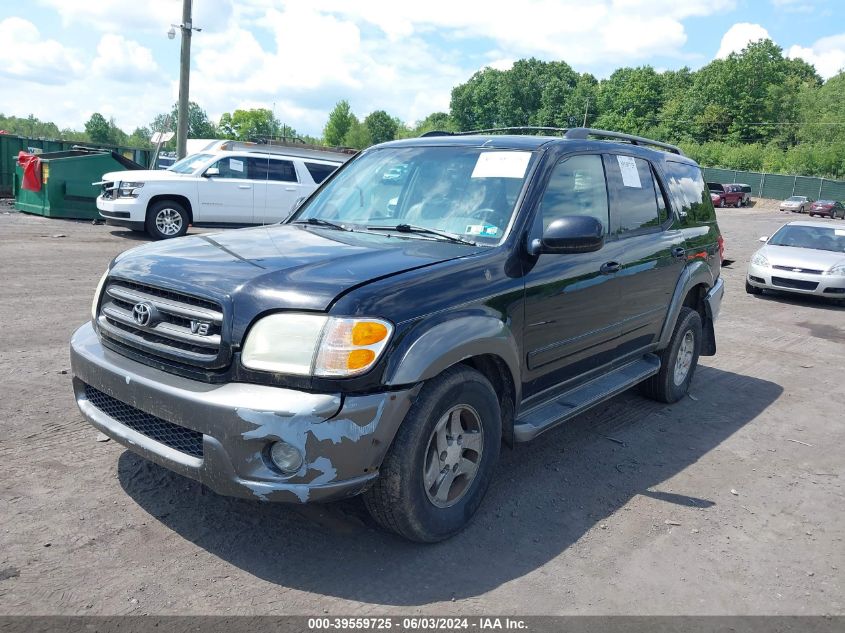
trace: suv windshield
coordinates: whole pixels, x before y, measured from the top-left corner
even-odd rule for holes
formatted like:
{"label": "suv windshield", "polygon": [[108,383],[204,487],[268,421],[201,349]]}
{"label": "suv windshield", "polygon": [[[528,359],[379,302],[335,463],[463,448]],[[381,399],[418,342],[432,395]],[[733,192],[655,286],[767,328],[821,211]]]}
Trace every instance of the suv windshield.
{"label": "suv windshield", "polygon": [[195,154],[186,157],[176,162],[167,169],[170,171],[185,174],[194,172],[208,160],[214,156],[211,154]]}
{"label": "suv windshield", "polygon": [[785,225],[768,241],[770,245],[805,248],[845,253],[845,230],[831,227],[817,226]]}
{"label": "suv windshield", "polygon": [[[534,157],[533,152],[459,147],[377,148],[363,154],[343,169],[303,206],[289,221],[321,220],[360,230],[377,227],[381,230],[407,224],[402,236],[429,239],[436,230],[470,241],[490,245],[500,242],[511,221],[516,201],[524,185],[529,165]],[[430,229],[429,233],[420,231],[408,232],[407,227]]]}

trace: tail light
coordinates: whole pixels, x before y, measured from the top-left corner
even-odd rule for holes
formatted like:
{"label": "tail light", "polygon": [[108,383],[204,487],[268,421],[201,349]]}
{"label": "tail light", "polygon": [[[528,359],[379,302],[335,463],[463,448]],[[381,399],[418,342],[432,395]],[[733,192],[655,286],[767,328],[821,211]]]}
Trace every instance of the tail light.
{"label": "tail light", "polygon": [[721,233],[718,237],[718,247],[720,258],[720,262],[724,260],[724,239]]}

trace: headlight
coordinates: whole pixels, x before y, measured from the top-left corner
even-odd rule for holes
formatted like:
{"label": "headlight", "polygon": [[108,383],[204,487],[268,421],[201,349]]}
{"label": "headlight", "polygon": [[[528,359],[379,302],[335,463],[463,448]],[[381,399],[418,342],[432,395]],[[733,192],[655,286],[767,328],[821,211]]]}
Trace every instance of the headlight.
{"label": "headlight", "polygon": [[96,289],[92,303],[91,310],[92,321],[96,321],[97,317],[97,310],[101,293],[105,283],[108,276],[108,268],[102,276],[96,288]]}
{"label": "headlight", "polygon": [[311,314],[279,313],[262,318],[252,327],[243,346],[242,361],[244,366],[252,369],[298,375],[313,375],[327,377],[347,377],[364,373],[375,364],[390,338],[393,327],[389,322],[379,319],[340,318]]}
{"label": "headlight", "polygon": [[760,267],[769,268],[769,263],[767,259],[761,252],[758,252],[752,257],[751,262],[752,264]]}
{"label": "headlight", "polygon": [[827,275],[841,275],[845,276],[845,262],[840,262],[832,267],[823,274]]}
{"label": "headlight", "polygon": [[118,198],[134,198],[138,197],[138,190],[144,186],[144,182],[121,182],[118,191]]}

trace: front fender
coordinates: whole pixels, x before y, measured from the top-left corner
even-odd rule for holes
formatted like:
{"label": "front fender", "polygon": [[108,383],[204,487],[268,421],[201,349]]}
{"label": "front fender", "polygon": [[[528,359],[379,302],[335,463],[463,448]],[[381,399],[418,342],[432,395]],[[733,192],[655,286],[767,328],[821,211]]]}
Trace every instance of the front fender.
{"label": "front fender", "polygon": [[442,315],[435,320],[421,322],[406,335],[391,357],[385,372],[385,383],[392,386],[407,385],[430,379],[449,367],[471,357],[485,355],[497,355],[507,366],[516,389],[517,403],[520,397],[519,360],[519,348],[509,325],[498,316],[476,312]]}

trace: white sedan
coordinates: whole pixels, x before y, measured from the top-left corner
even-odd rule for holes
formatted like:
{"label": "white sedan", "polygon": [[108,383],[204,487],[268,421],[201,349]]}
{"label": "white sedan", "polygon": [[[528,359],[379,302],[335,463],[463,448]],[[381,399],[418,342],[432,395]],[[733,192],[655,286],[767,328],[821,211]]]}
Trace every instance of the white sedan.
{"label": "white sedan", "polygon": [[748,267],[745,287],[748,294],[759,294],[765,289],[820,296],[837,300],[845,306],[845,222],[819,222],[797,221],[783,225],[772,237],[761,237],[759,241],[766,242],[752,257]]}

